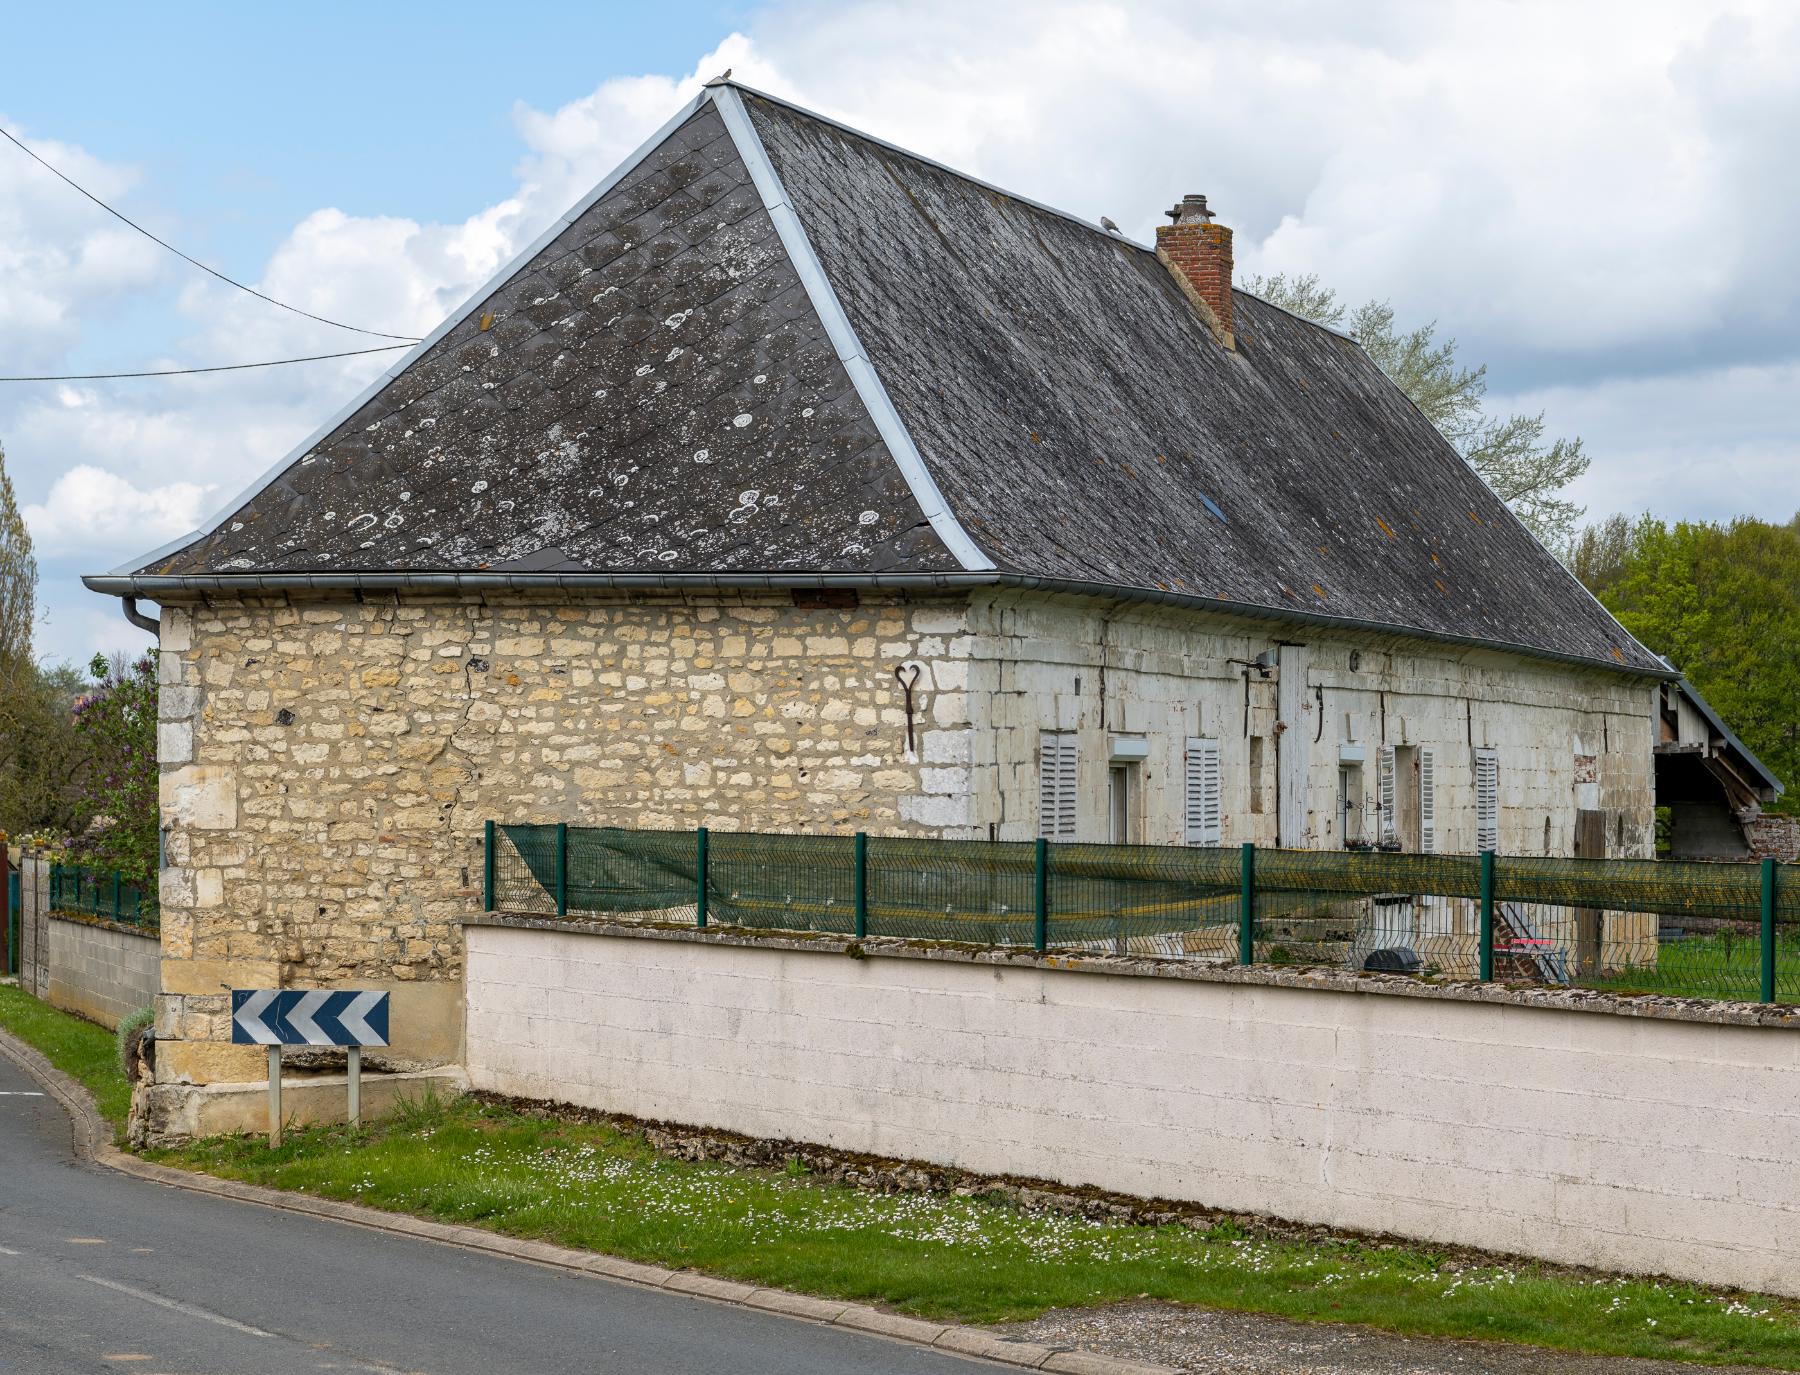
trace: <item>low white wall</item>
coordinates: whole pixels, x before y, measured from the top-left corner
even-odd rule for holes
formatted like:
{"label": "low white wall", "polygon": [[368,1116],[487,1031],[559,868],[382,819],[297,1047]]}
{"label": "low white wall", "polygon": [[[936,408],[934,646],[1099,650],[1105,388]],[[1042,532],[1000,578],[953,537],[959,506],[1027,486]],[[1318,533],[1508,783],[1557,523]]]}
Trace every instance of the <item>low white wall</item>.
{"label": "low white wall", "polygon": [[137,1010],[153,1006],[160,987],[160,939],[157,933],[145,933],[110,923],[51,916],[47,923],[47,982],[42,996],[53,1005],[113,1028]]}
{"label": "low white wall", "polygon": [[1597,1266],[1800,1295],[1800,1032],[1466,1002],[914,958],[475,925],[467,928],[467,1067],[474,1087],[659,1119],[1076,1184]]}

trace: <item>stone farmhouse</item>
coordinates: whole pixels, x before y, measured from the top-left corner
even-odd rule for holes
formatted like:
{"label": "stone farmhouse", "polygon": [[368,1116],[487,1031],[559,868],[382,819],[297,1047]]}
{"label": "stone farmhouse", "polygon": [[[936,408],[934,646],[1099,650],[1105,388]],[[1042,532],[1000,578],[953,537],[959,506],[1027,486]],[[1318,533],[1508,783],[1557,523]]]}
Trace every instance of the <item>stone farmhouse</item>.
{"label": "stone farmhouse", "polygon": [[393,987],[397,1058],[421,1067],[459,1060],[462,921],[478,905],[483,821],[911,833],[950,837],[1573,853],[1650,854],[1657,689],[1673,672],[1630,637],[1530,535],[1354,342],[1233,287],[1230,232],[1190,195],[1147,247],[745,88],[715,81],[504,272],[205,529],[88,584],[160,631],[162,797],[167,829],[157,1077],[150,1111],[172,1129],[255,1123],[259,1053],[229,1045],[228,986]]}

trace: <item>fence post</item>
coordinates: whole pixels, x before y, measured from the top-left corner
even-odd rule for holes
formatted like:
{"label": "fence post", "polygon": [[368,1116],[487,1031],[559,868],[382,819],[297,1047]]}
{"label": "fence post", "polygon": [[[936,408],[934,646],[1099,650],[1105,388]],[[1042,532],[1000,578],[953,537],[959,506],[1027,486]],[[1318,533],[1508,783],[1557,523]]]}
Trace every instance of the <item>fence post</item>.
{"label": "fence post", "polygon": [[698,928],[706,928],[708,919],[707,906],[708,871],[708,829],[702,825],[696,829],[696,924]]}
{"label": "fence post", "polygon": [[484,855],[483,890],[484,912],[495,912],[496,836],[496,822],[489,818],[484,824]]}
{"label": "fence post", "polygon": [[867,834],[859,831],[854,836],[854,867],[855,937],[860,940],[868,935],[867,871]]}
{"label": "fence post", "polygon": [[121,920],[122,912],[122,898],[121,875],[119,870],[115,869],[112,876],[112,918],[116,922]]}
{"label": "fence post", "polygon": [[1480,852],[1479,979],[1490,982],[1493,978],[1495,879],[1495,854],[1492,850]]}
{"label": "fence post", "polygon": [[1034,859],[1034,949],[1041,954],[1047,949],[1048,920],[1048,841],[1040,836],[1036,841]]}
{"label": "fence post", "polygon": [[1253,842],[1243,842],[1240,854],[1239,964],[1248,965],[1255,963],[1255,847]]}
{"label": "fence post", "polygon": [[568,885],[567,881],[568,861],[568,827],[566,823],[557,823],[557,852],[556,885],[557,915],[566,917],[568,910]]}
{"label": "fence post", "polygon": [[1776,1001],[1776,896],[1777,868],[1774,858],[1763,858],[1761,869],[1761,1002],[1772,1003]]}

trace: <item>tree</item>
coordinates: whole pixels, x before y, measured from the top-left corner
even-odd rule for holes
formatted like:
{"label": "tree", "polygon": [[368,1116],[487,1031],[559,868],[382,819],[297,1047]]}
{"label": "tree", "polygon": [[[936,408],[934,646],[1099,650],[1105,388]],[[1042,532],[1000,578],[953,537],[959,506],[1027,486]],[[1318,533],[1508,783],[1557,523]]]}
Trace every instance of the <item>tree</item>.
{"label": "tree", "polygon": [[31,539],[18,509],[12,484],[6,470],[4,450],[0,448],[0,671],[31,662],[31,645],[38,574]]}
{"label": "tree", "polygon": [[1486,365],[1466,369],[1459,364],[1455,339],[1437,339],[1435,322],[1404,331],[1396,328],[1394,308],[1387,302],[1370,301],[1352,310],[1314,275],[1277,275],[1247,279],[1245,289],[1300,316],[1349,333],[1548,549],[1563,551],[1584,511],[1560,494],[1590,466],[1579,438],[1544,441],[1544,414],[1495,417],[1485,412]]}
{"label": "tree", "polygon": [[158,868],[159,834],[157,753],[157,651],[152,650],[122,668],[98,653],[89,668],[99,686],[75,702],[74,718],[91,764],[79,820],[81,828],[70,847],[79,861],[103,870],[119,870],[126,879],[146,886],[154,881]]}
{"label": "tree", "polygon": [[46,669],[24,661],[8,674],[4,691],[0,691],[0,828],[10,836],[49,831],[60,837],[79,827],[83,813],[83,786],[90,769],[87,747],[76,731],[73,720],[75,703],[91,685],[76,667],[65,664]]}
{"label": "tree", "polygon": [[1756,755],[1792,789],[1788,807],[1800,800],[1800,516],[1782,525],[1745,517],[1723,525],[1704,522],[1667,523],[1647,515],[1632,523],[1619,516],[1585,531],[1572,547],[1575,568],[1590,588],[1633,635],[1680,668]]}
{"label": "tree", "polygon": [[1587,526],[1568,546],[1566,560],[1572,572],[1598,597],[1604,597],[1621,578],[1632,552],[1633,521],[1622,514],[1615,514],[1598,523]]}

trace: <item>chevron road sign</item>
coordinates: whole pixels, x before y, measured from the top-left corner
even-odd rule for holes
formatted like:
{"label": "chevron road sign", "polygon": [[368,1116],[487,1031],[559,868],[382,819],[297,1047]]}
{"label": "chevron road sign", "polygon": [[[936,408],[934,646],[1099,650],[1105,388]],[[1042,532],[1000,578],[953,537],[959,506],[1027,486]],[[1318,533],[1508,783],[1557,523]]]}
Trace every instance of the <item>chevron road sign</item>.
{"label": "chevron road sign", "polygon": [[359,1047],[389,1045],[389,994],[385,992],[340,990],[232,990],[232,1043],[272,1046],[293,1045]]}
{"label": "chevron road sign", "polygon": [[271,1147],[280,1145],[283,1122],[281,1103],[282,1046],[345,1046],[347,1054],[348,1121],[355,1127],[361,1120],[361,1048],[389,1045],[389,993],[348,990],[239,990],[232,990],[232,1043],[267,1047],[269,1063],[268,1091]]}

